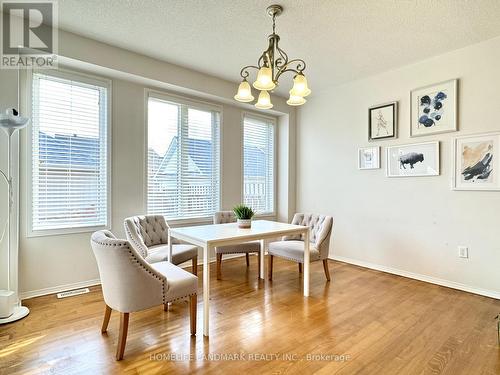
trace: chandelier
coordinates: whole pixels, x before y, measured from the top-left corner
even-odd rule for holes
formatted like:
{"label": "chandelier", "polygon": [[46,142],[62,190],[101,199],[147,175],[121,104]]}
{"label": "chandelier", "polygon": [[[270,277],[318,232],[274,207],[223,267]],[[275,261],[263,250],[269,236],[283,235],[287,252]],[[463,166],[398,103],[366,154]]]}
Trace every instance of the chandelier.
{"label": "chandelier", "polygon": [[275,19],[284,11],[281,5],[272,5],[267,8],[267,13],[272,19],[272,33],[268,37],[269,43],[268,47],[259,58],[257,65],[249,65],[242,68],[240,72],[242,79],[237,94],[233,97],[240,102],[250,102],[254,100],[249,82],[247,80],[250,74],[248,70],[253,69],[258,71],[256,80],[253,84],[254,88],[260,91],[255,107],[262,109],[269,109],[273,107],[269,93],[278,85],[279,79],[283,73],[290,72],[294,74],[293,83],[293,87],[289,92],[290,96],[287,102],[288,105],[295,106],[300,106],[306,102],[305,97],[309,95],[311,91],[308,87],[306,78],[303,73],[306,67],[305,62],[301,59],[295,59],[289,60],[288,56],[279,46],[280,37],[275,31]]}

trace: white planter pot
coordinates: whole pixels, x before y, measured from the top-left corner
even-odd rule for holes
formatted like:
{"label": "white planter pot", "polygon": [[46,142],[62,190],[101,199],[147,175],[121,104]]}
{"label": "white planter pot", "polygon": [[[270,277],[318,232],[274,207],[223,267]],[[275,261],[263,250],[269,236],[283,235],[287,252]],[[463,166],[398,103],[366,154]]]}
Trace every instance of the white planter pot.
{"label": "white planter pot", "polygon": [[240,228],[251,228],[251,219],[239,219],[237,221],[239,229]]}

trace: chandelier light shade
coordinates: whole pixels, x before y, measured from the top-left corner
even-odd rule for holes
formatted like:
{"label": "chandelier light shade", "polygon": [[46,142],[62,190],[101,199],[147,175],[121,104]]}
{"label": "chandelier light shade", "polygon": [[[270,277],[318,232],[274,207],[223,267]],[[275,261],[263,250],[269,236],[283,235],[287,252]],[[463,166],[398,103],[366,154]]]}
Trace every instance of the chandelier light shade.
{"label": "chandelier light shade", "polygon": [[274,106],[273,105],[271,102],[270,96],[268,92],[269,91],[262,90],[259,95],[257,103],[255,105],[256,108],[261,109],[270,109]]}
{"label": "chandelier light shade", "polygon": [[272,19],[272,33],[268,37],[269,46],[263,53],[258,60],[257,65],[249,65],[242,68],[240,74],[242,81],[239,86],[237,94],[234,96],[235,100],[242,102],[250,102],[254,100],[249,83],[247,81],[251,69],[256,70],[258,75],[252,85],[255,89],[260,90],[257,102],[254,106],[260,109],[269,109],[273,107],[269,93],[278,86],[281,75],[287,72],[294,74],[293,84],[287,104],[293,106],[298,106],[307,102],[304,98],[311,93],[304,72],[306,65],[303,59],[293,59],[289,60],[288,56],[279,46],[279,42],[280,38],[275,29],[275,19],[283,12],[283,8],[279,5],[272,5],[267,8],[267,13]]}
{"label": "chandelier light shade", "polygon": [[266,90],[264,91],[273,90],[276,86],[276,85],[273,81],[273,73],[271,68],[267,67],[261,67],[257,75],[257,79],[253,84],[254,88],[258,89],[259,90]]}
{"label": "chandelier light shade", "polygon": [[307,81],[306,77],[302,74],[297,74],[294,78],[294,84],[290,93],[291,96],[299,96],[303,97],[308,96],[311,92],[311,91],[308,87]]}
{"label": "chandelier light shade", "polygon": [[298,95],[294,95],[292,94],[292,90],[290,90],[290,96],[288,100],[287,99],[287,104],[291,106],[298,106],[303,105],[306,101],[307,100],[303,97]]}
{"label": "chandelier light shade", "polygon": [[237,94],[234,96],[235,100],[242,102],[250,102],[254,100],[254,96],[252,94],[250,85],[246,79],[245,79],[240,83]]}

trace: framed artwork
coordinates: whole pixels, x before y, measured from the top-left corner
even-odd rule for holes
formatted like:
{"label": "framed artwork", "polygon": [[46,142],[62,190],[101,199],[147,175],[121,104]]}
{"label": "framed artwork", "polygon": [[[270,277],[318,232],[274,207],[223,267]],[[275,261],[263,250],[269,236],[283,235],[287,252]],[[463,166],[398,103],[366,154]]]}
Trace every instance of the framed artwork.
{"label": "framed artwork", "polygon": [[428,142],[421,143],[393,146],[387,148],[387,170],[386,172],[388,177],[406,177],[429,176],[436,176],[440,174],[440,165],[439,142]]}
{"label": "framed artwork", "polygon": [[455,79],[444,82],[412,90],[410,96],[411,110],[410,133],[411,137],[422,136],[433,134],[457,131],[457,106],[458,101],[457,90],[458,80]]}
{"label": "framed artwork", "polygon": [[390,138],[395,138],[397,135],[397,102],[392,102],[368,108],[369,110],[369,141],[374,140]]}
{"label": "framed artwork", "polygon": [[454,163],[453,183],[452,188],[455,190],[500,190],[500,165],[499,161],[500,153],[500,132],[475,135],[463,136],[454,139]]}
{"label": "framed artwork", "polygon": [[372,147],[360,148],[358,150],[358,169],[362,170],[369,169],[380,169],[380,146],[376,146]]}

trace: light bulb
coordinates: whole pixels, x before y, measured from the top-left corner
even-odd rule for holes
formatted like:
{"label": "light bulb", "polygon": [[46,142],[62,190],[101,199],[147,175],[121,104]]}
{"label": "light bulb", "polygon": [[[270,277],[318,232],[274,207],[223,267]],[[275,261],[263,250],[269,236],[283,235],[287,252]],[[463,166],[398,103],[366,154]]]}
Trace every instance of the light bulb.
{"label": "light bulb", "polygon": [[245,79],[240,83],[237,94],[234,97],[235,100],[242,102],[250,102],[254,100],[254,97],[252,96],[250,84]]}
{"label": "light bulb", "polygon": [[262,91],[262,90],[266,91],[274,89],[276,86],[274,82],[273,81],[272,69],[264,66],[265,67],[260,68],[260,69],[257,76],[257,80],[253,83],[253,87],[257,89]]}
{"label": "light bulb", "polygon": [[263,90],[263,91],[260,92],[257,103],[255,105],[256,108],[263,109],[269,109],[273,107],[273,105],[271,102],[270,96],[268,92]]}

